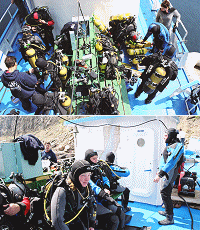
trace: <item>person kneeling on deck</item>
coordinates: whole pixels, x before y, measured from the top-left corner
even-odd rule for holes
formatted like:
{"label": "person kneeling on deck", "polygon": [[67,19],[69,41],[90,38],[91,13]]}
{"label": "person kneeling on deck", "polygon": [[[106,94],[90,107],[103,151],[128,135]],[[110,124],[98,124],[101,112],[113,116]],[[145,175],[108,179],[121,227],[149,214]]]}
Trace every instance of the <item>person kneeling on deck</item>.
{"label": "person kneeling on deck", "polygon": [[[2,74],[1,78],[2,82],[5,87],[10,88],[12,95],[17,98],[22,102],[22,106],[24,110],[25,110],[31,113],[32,109],[30,98],[36,106],[40,106],[42,102],[43,95],[40,94],[36,92],[37,77],[33,74],[34,70],[33,69],[29,69],[29,74],[25,72],[19,72],[19,70],[17,70],[17,65],[16,58],[13,56],[7,56],[5,60],[5,64],[8,69]],[[39,95],[40,99],[38,101],[38,97]]]}
{"label": "person kneeling on deck", "polygon": [[55,230],[94,230],[95,226],[96,218],[96,202],[91,189],[89,182],[91,175],[91,167],[89,163],[85,160],[81,160],[76,162],[72,165],[72,169],[67,178],[63,186],[57,187],[53,195],[51,202],[51,214],[52,224]]}
{"label": "person kneeling on deck", "polygon": [[117,229],[124,229],[126,223],[130,222],[130,218],[128,219],[125,214],[123,210],[122,211],[122,206],[115,201],[110,195],[110,183],[108,179],[104,174],[100,168],[100,166],[98,163],[98,153],[92,149],[88,149],[85,153],[85,160],[86,160],[90,163],[93,168],[93,172],[91,178],[90,184],[92,188],[95,193],[97,201],[98,201],[97,210],[97,218],[99,221],[100,225],[105,224],[106,221],[107,223],[107,227],[104,226],[104,229],[108,229],[112,230]]}
{"label": "person kneeling on deck", "polygon": [[175,80],[178,74],[178,68],[176,64],[172,59],[177,51],[173,45],[168,45],[162,54],[160,52],[148,56],[143,59],[140,65],[142,65],[146,66],[146,68],[140,77],[142,80],[141,84],[140,84],[135,93],[135,98],[138,98],[143,91],[148,94],[148,96],[145,100],[145,103],[148,104],[152,102],[152,100],[156,95],[158,91],[162,92],[168,84],[170,80]]}
{"label": "person kneeling on deck", "polygon": [[161,196],[165,207],[165,211],[159,211],[157,212],[161,215],[166,216],[166,219],[163,220],[158,222],[161,225],[167,225],[174,224],[173,213],[173,205],[171,197],[174,182],[176,179],[178,174],[178,170],[183,162],[184,160],[184,147],[182,143],[180,143],[180,141],[177,136],[178,132],[175,128],[171,128],[166,131],[164,137],[166,145],[165,149],[164,149],[160,163],[159,170],[154,179],[154,182],[158,183],[161,177],[162,179],[163,177],[163,181],[161,189]]}
{"label": "person kneeling on deck", "polygon": [[122,198],[122,202],[123,210],[125,213],[131,210],[131,209],[132,208],[128,207],[128,203],[130,191],[126,186],[126,188],[119,184],[118,181],[121,177],[128,177],[130,174],[130,170],[124,167],[121,167],[115,164],[114,163],[115,159],[115,155],[113,152],[109,152],[106,156],[106,162],[101,160],[100,161],[100,166],[103,170],[108,178],[110,182],[110,186],[111,192],[112,194],[119,193],[123,193]]}
{"label": "person kneeling on deck", "polygon": [[151,24],[150,25],[148,29],[147,33],[144,38],[142,42],[142,43],[144,42],[153,34],[154,39],[153,40],[153,44],[152,53],[156,53],[156,52],[164,50],[167,45],[169,44],[169,32],[165,26],[161,23],[155,22]]}

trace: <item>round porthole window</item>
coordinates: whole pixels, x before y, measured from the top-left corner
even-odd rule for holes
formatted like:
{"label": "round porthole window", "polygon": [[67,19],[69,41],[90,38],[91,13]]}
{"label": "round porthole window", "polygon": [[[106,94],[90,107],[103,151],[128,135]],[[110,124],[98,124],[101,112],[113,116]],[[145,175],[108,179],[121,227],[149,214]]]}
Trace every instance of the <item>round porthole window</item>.
{"label": "round porthole window", "polygon": [[143,138],[139,138],[137,141],[137,145],[140,147],[143,147],[145,144],[145,140]]}

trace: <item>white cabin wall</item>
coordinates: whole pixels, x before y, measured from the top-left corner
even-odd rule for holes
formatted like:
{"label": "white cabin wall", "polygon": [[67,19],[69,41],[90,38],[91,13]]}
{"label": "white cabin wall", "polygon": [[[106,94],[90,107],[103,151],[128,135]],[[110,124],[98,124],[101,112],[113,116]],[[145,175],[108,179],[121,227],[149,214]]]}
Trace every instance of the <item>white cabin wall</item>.
{"label": "white cabin wall", "polygon": [[[130,13],[137,16],[139,12],[139,6],[140,0],[132,0],[134,1],[126,0],[104,0],[100,1],[92,0],[80,0],[80,3],[84,16],[91,16],[94,14],[93,13],[100,17],[103,22],[107,25],[108,25],[110,16],[118,14],[126,13]],[[55,22],[54,31],[53,29],[54,35],[59,35],[63,25],[72,20],[72,16],[78,16],[78,5],[77,1],[73,0],[33,0],[35,6],[48,6],[51,14]],[[81,17],[81,14],[79,10],[79,14]]]}
{"label": "white cabin wall", "polygon": [[[176,128],[178,121],[175,117],[166,116],[162,117],[148,116],[114,116],[111,118],[104,119],[101,117],[98,121],[98,117],[94,116],[95,119],[82,123],[80,118],[80,124],[88,126],[96,126],[101,125],[100,127],[92,128],[77,126],[78,130],[75,151],[76,159],[83,159],[85,155],[85,151],[90,148],[94,149],[98,152],[99,158],[104,160],[107,153],[111,151],[115,153],[116,157],[116,164],[129,168],[131,173],[129,177],[120,179],[120,183],[131,190],[130,196],[130,200],[157,205],[161,205],[160,184],[153,183],[153,178],[155,177],[160,160],[161,154],[165,146],[163,137],[166,130],[166,128]],[[145,145],[141,147],[138,145],[138,141],[140,142],[144,140]],[[102,124],[112,124],[115,126],[102,126]],[[122,128],[122,126],[129,126],[128,128]]]}

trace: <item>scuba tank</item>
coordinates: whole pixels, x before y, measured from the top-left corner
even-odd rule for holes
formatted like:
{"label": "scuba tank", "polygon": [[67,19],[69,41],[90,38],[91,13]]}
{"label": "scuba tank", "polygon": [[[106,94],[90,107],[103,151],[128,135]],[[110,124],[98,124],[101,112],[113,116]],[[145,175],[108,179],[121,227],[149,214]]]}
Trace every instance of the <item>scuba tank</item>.
{"label": "scuba tank", "polygon": [[33,68],[37,67],[35,63],[35,62],[37,58],[35,50],[33,48],[29,48],[31,49],[26,50],[26,54],[28,57],[29,62],[32,68]]}
{"label": "scuba tank", "polygon": [[70,65],[69,64],[69,57],[67,55],[63,55],[62,59],[62,63],[66,66]]}
{"label": "scuba tank", "polygon": [[135,65],[136,65],[142,62],[142,60],[146,57],[143,55],[138,55],[132,59],[131,62],[132,63]]}
{"label": "scuba tank", "polygon": [[165,71],[164,67],[157,67],[154,73],[148,78],[147,83],[146,81],[143,89],[145,93],[149,94],[153,93],[156,88],[161,81],[166,75],[166,69]]}
{"label": "scuba tank", "polygon": [[99,29],[100,32],[106,35],[110,35],[109,34],[107,27],[105,25],[98,16],[94,15],[94,22],[95,26]]}
{"label": "scuba tank", "polygon": [[96,50],[100,52],[103,50],[103,46],[101,42],[97,41],[97,42],[95,46]]}
{"label": "scuba tank", "polygon": [[130,18],[134,18],[133,17],[130,13],[125,13],[123,14],[118,14],[114,16],[112,16],[110,17],[110,21],[119,20],[120,21],[125,20]]}
{"label": "scuba tank", "polygon": [[[65,98],[63,102],[61,102],[62,107],[67,111],[67,115],[68,114],[72,114],[73,112],[73,107],[71,105],[72,102],[70,97],[66,95],[65,94]],[[70,112],[70,107],[71,109],[71,113]]]}
{"label": "scuba tank", "polygon": [[145,48],[142,48],[138,49],[127,49],[127,52],[130,56],[135,55],[143,55],[147,53],[148,51],[149,50]]}
{"label": "scuba tank", "polygon": [[59,74],[61,81],[65,82],[67,78],[67,68],[63,66],[62,66],[59,72]]}
{"label": "scuba tank", "polygon": [[138,41],[133,43],[134,42],[125,41],[125,44],[127,48],[135,49],[138,48],[151,47],[151,43],[152,42],[146,41],[143,43],[140,42],[142,41]]}

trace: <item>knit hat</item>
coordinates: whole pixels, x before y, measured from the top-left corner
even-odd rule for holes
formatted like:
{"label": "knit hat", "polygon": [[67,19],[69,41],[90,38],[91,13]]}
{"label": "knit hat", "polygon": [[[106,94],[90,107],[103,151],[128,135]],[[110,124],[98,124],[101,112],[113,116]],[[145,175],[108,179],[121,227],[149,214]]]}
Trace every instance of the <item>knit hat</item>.
{"label": "knit hat", "polygon": [[89,172],[91,172],[91,168],[89,162],[88,162],[85,160],[78,160],[80,161],[76,161],[72,166],[72,169],[70,173],[69,174],[70,179],[71,179],[75,186],[79,188],[80,187],[79,176],[84,173]]}
{"label": "knit hat", "polygon": [[178,130],[177,130],[174,128],[169,128],[166,132],[168,135],[168,137],[165,142],[169,144],[172,144],[174,143],[178,140],[177,137],[178,132],[179,134]]}
{"label": "knit hat", "polygon": [[108,154],[107,152],[106,159],[107,162],[112,164],[113,163],[114,163],[115,158],[115,154],[113,152],[109,152]]}
{"label": "knit hat", "polygon": [[89,162],[90,164],[94,164],[95,163],[91,162],[90,158],[96,155],[98,156],[98,153],[92,149],[88,149],[85,153],[85,160]]}

